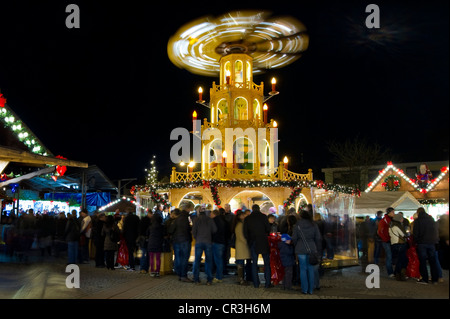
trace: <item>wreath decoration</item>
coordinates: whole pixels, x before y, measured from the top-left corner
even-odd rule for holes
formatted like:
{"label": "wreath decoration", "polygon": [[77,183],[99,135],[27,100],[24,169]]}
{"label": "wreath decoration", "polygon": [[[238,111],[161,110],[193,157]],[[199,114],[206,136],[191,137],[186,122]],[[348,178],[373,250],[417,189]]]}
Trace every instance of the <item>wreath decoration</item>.
{"label": "wreath decoration", "polygon": [[399,177],[395,175],[391,174],[392,175],[387,176],[382,184],[386,191],[397,191],[399,190],[401,185],[401,181]]}

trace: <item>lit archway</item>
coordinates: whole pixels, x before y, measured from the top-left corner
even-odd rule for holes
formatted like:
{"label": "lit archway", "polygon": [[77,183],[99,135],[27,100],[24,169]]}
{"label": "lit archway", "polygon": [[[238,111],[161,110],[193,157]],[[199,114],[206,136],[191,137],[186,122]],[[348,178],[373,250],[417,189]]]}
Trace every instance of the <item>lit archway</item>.
{"label": "lit archway", "polygon": [[[270,207],[275,207],[275,203],[268,195],[263,192],[256,190],[243,190],[234,195],[229,202],[231,209],[233,212],[237,209],[251,209],[253,204],[257,204],[260,206],[267,207],[267,212]],[[263,213],[267,213],[263,209]],[[268,204],[265,203],[272,203]]]}
{"label": "lit archway", "polygon": [[184,195],[179,201],[177,206],[175,207],[180,207],[183,201],[188,201],[194,204],[194,206],[198,204],[203,203],[203,195],[198,191],[192,191],[194,192],[189,192]]}

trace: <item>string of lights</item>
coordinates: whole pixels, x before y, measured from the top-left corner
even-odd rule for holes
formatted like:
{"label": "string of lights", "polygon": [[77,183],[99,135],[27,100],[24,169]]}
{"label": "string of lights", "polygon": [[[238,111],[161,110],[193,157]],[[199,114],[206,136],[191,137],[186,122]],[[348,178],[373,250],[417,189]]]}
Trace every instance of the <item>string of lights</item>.
{"label": "string of lights", "polygon": [[39,141],[39,140],[33,133],[18,117],[8,106],[6,103],[6,99],[0,94],[4,102],[0,103],[0,118],[4,124],[18,139],[20,141],[33,153],[46,156],[51,154]]}
{"label": "string of lights", "polygon": [[[449,167],[442,167],[440,175],[436,178],[432,180],[428,183],[427,187],[423,188],[419,186],[416,182],[416,180],[405,175],[403,170],[398,168],[393,165],[391,161],[387,161],[387,165],[384,169],[379,171],[379,175],[371,182],[369,183],[367,188],[365,191],[366,193],[371,191],[388,172],[392,171],[396,173],[417,190],[422,193],[426,193],[433,189],[442,179],[449,171]],[[396,190],[400,187],[395,187],[394,190]],[[386,179],[390,177],[390,174]]]}

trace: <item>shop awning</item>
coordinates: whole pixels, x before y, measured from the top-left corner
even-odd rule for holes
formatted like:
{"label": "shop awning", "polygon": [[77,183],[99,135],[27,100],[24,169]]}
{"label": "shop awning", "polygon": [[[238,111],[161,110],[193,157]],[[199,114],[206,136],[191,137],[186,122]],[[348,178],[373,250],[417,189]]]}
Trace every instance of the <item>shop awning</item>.
{"label": "shop awning", "polygon": [[422,206],[417,200],[410,192],[406,191],[387,191],[385,192],[377,192],[361,193],[360,197],[355,198],[354,214],[357,216],[360,215],[365,215],[374,216],[377,211],[381,211],[385,212],[386,208],[391,207],[395,208],[396,211],[409,212],[415,211]]}

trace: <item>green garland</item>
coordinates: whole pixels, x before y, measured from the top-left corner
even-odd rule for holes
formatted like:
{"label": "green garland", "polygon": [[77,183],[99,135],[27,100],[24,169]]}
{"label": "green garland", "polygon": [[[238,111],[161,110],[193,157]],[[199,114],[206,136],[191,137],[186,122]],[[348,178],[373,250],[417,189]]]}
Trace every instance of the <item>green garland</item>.
{"label": "green garland", "polygon": [[439,199],[418,199],[419,203],[423,205],[430,205],[441,204],[445,204],[447,202],[446,200],[442,198],[437,198]]}
{"label": "green garland", "polygon": [[294,188],[287,200],[284,203],[284,208],[286,208],[293,202],[294,202],[297,197],[298,197],[302,190],[302,187],[298,187]]}
{"label": "green garland", "polygon": [[235,187],[251,188],[260,187],[264,188],[267,187],[278,187],[301,188],[305,187],[309,188],[314,187],[328,191],[332,191],[360,196],[360,190],[350,187],[326,183],[320,180],[312,181],[300,180],[302,181],[257,181],[235,180],[222,181],[220,180],[198,180],[194,181],[173,183],[156,184],[154,188],[147,185],[136,185],[135,188],[137,192],[148,192],[152,189],[156,190],[179,189],[189,188],[206,187],[205,184],[214,185],[215,188],[220,187],[226,187],[230,188]]}

